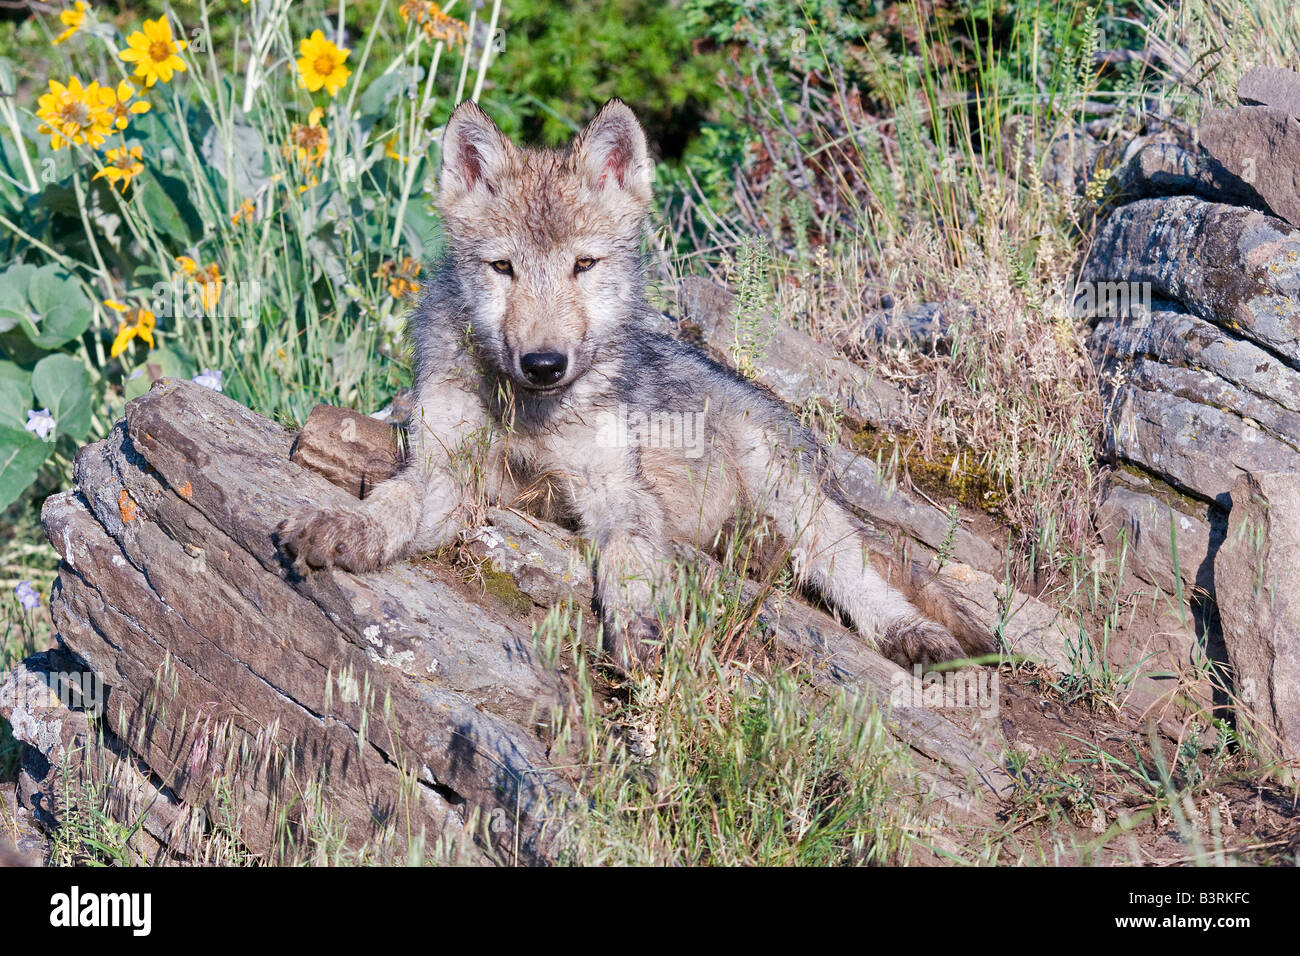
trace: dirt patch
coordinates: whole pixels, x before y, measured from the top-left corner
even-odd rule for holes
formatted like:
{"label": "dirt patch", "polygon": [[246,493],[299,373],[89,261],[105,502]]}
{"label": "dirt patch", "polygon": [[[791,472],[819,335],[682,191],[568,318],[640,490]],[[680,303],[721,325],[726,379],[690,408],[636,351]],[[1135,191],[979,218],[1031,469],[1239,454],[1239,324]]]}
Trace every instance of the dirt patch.
{"label": "dirt patch", "polygon": [[1300,850],[1300,801],[1295,790],[1279,786],[1216,734],[1193,724],[1182,740],[1170,736],[1154,722],[1125,711],[1062,703],[1038,675],[1004,676],[1001,685],[999,721],[1008,746],[1008,768],[1016,784],[1001,814],[1005,829],[999,848],[1003,862],[1182,865],[1198,863],[1292,864]]}

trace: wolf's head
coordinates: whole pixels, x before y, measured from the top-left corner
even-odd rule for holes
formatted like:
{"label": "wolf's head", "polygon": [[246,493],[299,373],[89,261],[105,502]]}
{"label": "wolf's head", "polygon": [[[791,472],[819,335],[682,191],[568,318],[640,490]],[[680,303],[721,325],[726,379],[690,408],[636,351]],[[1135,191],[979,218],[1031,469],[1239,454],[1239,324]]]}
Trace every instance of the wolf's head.
{"label": "wolf's head", "polygon": [[517,149],[477,105],[465,101],[451,114],[443,138],[439,205],[455,270],[471,311],[474,337],[502,372],[535,395],[557,394],[585,373],[617,325],[634,316],[642,295],[639,247],[643,220],[651,199],[652,166],[643,131],[629,107],[612,99],[565,151]]}

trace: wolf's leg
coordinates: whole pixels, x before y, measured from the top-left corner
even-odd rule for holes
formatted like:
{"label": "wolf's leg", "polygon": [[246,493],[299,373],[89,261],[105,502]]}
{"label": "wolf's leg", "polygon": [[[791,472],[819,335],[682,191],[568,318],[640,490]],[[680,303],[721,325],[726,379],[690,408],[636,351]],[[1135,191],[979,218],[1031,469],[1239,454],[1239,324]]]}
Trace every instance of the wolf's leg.
{"label": "wolf's leg", "polygon": [[368,497],[343,511],[299,510],[280,524],[277,540],[295,557],[295,565],[325,567],[334,565],[356,572],[371,571],[407,555],[433,550],[451,541],[460,527],[456,514],[463,499],[462,488],[444,468],[427,472],[410,465],[402,473],[376,486]]}
{"label": "wolf's leg", "polygon": [[869,546],[860,523],[845,508],[828,496],[821,480],[795,457],[773,450],[781,447],[773,435],[761,433],[745,444],[740,461],[751,496],[790,544],[796,576],[811,583],[828,601],[851,617],[860,635],[877,645],[884,655],[904,666],[916,663],[926,665],[963,656],[961,646],[945,626],[926,617],[903,593],[893,587],[872,567],[869,558]]}
{"label": "wolf's leg", "polygon": [[604,646],[618,664],[627,666],[634,660],[648,661],[653,655],[659,630],[654,608],[655,591],[664,579],[669,551],[662,504],[639,472],[634,456],[625,449],[587,448],[586,461],[566,468],[563,477],[567,493],[578,520],[580,533],[591,541],[596,548],[595,579],[596,599],[604,627]]}
{"label": "wolf's leg", "polygon": [[883,655],[904,666],[918,663],[924,666],[964,656],[960,644],[944,625],[928,618],[898,590],[889,585],[870,564],[868,547],[857,521],[842,506],[827,498],[815,501],[815,496],[809,500],[806,534],[812,541],[804,556],[806,576],[830,602],[847,613],[863,636],[877,641]]}
{"label": "wolf's leg", "polygon": [[408,463],[396,476],[376,486],[366,498],[340,512],[308,508],[292,513],[277,529],[277,541],[293,555],[295,566],[339,566],[358,573],[373,570],[407,555],[433,550],[453,540],[463,523],[464,511],[472,495],[467,457],[476,454],[492,456],[494,447],[483,447],[487,415],[462,389],[422,389],[416,415],[409,426]]}
{"label": "wolf's leg", "polygon": [[619,665],[627,667],[634,660],[648,662],[655,656],[660,630],[654,607],[654,593],[663,580],[662,570],[666,549],[665,544],[652,542],[641,534],[616,531],[603,536],[603,543],[597,543],[596,594],[603,626],[603,647]]}

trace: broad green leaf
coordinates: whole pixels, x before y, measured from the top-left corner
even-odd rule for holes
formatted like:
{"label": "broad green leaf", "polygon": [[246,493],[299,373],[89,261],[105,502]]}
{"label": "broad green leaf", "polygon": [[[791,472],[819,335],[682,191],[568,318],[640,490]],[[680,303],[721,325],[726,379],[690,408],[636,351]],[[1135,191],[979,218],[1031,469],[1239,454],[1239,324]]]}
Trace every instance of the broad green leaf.
{"label": "broad green leaf", "polygon": [[[29,194],[14,183],[22,183],[24,188],[29,184],[28,167],[22,161],[22,151],[26,147],[15,144],[13,137],[7,129],[0,132],[0,174],[0,198],[11,216],[21,211]],[[39,175],[40,167],[29,158],[33,174]]]}
{"label": "broad green leaf", "polygon": [[78,284],[57,266],[49,265],[37,268],[26,264],[15,264],[0,275],[0,335],[19,325],[33,345],[45,350],[56,348],[81,335],[88,327],[92,314],[92,305]]}
{"label": "broad green leaf", "polygon": [[189,186],[182,180],[147,167],[135,180],[132,187],[135,191],[135,196],[159,233],[172,239],[178,248],[184,248],[192,244],[202,231],[201,220],[188,194]]}
{"label": "broad green leaf", "polygon": [[52,265],[40,268],[31,276],[27,292],[29,316],[40,316],[39,321],[33,320],[23,325],[34,345],[47,349],[56,348],[80,336],[88,327],[92,317],[92,304],[74,280],[61,276],[58,267]]}
{"label": "broad green leaf", "polygon": [[229,180],[236,193],[241,196],[253,196],[269,179],[266,170],[266,148],[261,133],[254,127],[237,120],[229,126],[230,134],[228,140],[217,125],[209,126],[204,134],[199,151],[205,164]]}
{"label": "broad green leaf", "polygon": [[[361,132],[366,135],[375,122],[387,113],[389,104],[401,91],[405,82],[412,78],[409,72],[401,70],[394,70],[388,74],[382,75],[369,84],[358,100]],[[423,78],[423,67],[417,67],[414,82],[419,83]]]}
{"label": "broad green leaf", "polygon": [[431,262],[439,256],[444,246],[444,242],[438,218],[426,208],[423,203],[413,202],[408,206],[403,226],[403,245],[402,252],[422,262]]}
{"label": "broad green leaf", "polygon": [[89,432],[91,423],[91,402],[92,392],[89,372],[83,363],[68,355],[57,353],[48,356],[37,363],[32,374],[32,386],[36,400],[54,416],[57,424],[57,434],[69,436],[78,441],[85,438]]}
{"label": "broad green leaf", "polygon": [[12,428],[0,425],[0,508],[6,507],[18,498],[34,481],[53,445],[20,428]]}
{"label": "broad green leaf", "polygon": [[29,317],[28,312],[27,293],[32,276],[38,269],[34,266],[20,263],[12,265],[0,275],[0,334],[7,332]]}
{"label": "broad green leaf", "polygon": [[[13,362],[0,360],[0,381],[9,381],[21,383],[29,386],[30,380],[30,373],[18,365]],[[30,395],[30,389],[28,386],[28,392]]]}
{"label": "broad green leaf", "polygon": [[0,426],[9,427],[24,428],[27,421],[27,412],[31,407],[31,397],[30,390],[24,395],[22,388],[16,382],[0,379]]}
{"label": "broad green leaf", "polygon": [[33,397],[30,385],[30,374],[12,362],[0,361],[0,426],[24,428],[27,420],[26,413],[32,406]]}
{"label": "broad green leaf", "polygon": [[164,111],[153,110],[134,117],[131,121],[131,133],[142,142],[144,155],[151,160],[152,167],[169,174],[186,168],[186,150],[184,133]]}

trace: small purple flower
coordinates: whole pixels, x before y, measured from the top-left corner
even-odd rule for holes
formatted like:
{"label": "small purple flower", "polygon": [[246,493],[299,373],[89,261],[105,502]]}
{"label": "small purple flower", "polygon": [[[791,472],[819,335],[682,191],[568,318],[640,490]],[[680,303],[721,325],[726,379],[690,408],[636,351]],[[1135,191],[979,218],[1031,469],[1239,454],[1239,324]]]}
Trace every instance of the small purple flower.
{"label": "small purple flower", "polygon": [[35,434],[43,440],[47,440],[54,431],[56,426],[56,421],[47,409],[36,410],[31,408],[27,413],[28,420],[25,426],[26,430]]}
{"label": "small purple flower", "polygon": [[192,379],[194,383],[218,392],[222,392],[222,370],[216,369],[204,368],[203,372]]}
{"label": "small purple flower", "polygon": [[40,602],[38,594],[33,587],[31,581],[25,580],[19,583],[15,589],[15,595],[22,606],[29,610],[33,610],[39,607]]}

